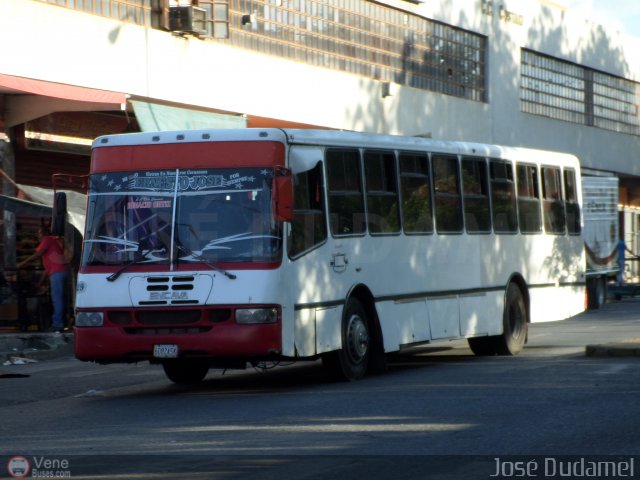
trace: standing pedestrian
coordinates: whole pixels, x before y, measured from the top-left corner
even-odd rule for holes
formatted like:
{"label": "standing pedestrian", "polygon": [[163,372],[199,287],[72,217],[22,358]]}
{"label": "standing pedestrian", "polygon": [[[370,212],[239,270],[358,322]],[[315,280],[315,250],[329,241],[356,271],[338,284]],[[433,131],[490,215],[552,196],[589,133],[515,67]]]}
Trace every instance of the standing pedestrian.
{"label": "standing pedestrian", "polygon": [[69,278],[69,265],[64,253],[64,244],[62,238],[51,235],[45,235],[44,227],[38,228],[38,238],[40,242],[36,249],[35,253],[17,265],[20,268],[32,261],[41,258],[44,268],[43,274],[39,282],[38,287],[42,287],[47,277],[49,278],[51,297],[53,308],[52,321],[51,326],[47,331],[62,332],[65,326],[66,308],[66,288]]}

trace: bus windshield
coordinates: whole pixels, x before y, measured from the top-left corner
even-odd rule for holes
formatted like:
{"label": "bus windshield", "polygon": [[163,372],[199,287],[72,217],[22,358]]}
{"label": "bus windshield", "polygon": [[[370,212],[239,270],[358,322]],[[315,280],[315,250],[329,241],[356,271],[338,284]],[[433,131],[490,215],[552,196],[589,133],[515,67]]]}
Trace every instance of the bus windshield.
{"label": "bus windshield", "polygon": [[281,224],[275,220],[272,210],[272,187],[273,169],[238,168],[231,169],[170,170],[125,172],[92,175],[90,184],[83,266],[118,266],[130,263],[143,264],[167,264],[237,262],[272,262],[280,260],[282,249]]}

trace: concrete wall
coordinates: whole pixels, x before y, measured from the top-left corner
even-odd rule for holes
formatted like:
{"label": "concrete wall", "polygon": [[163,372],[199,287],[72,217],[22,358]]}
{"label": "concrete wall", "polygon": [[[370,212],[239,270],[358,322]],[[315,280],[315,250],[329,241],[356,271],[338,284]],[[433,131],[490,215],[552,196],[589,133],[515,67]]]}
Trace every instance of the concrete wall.
{"label": "concrete wall", "polygon": [[[492,3],[493,16],[482,12],[482,0],[433,0],[417,6],[400,0],[387,0],[390,4],[488,36],[488,103],[480,103],[416,89],[394,86],[394,95],[382,99],[380,82],[353,75],[305,65],[193,38],[182,38],[163,32],[29,0],[1,0],[0,5],[0,41],[5,47],[0,58],[0,73],[123,92],[139,97],[335,128],[414,135],[426,134],[439,139],[457,139],[559,150],[577,154],[585,167],[640,175],[640,137],[622,134],[521,113],[519,102],[519,76],[520,48],[524,47],[640,82],[640,40],[603,28],[539,0],[509,0]],[[520,20],[516,22],[499,17],[499,3]]]}

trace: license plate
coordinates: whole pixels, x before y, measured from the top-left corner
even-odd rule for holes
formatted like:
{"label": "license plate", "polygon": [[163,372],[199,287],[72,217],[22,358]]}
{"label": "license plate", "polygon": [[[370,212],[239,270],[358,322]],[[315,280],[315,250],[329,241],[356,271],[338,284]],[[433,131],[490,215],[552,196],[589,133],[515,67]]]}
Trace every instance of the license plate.
{"label": "license plate", "polygon": [[153,355],[157,358],[178,358],[178,346],[174,344],[159,344],[154,346],[154,350]]}

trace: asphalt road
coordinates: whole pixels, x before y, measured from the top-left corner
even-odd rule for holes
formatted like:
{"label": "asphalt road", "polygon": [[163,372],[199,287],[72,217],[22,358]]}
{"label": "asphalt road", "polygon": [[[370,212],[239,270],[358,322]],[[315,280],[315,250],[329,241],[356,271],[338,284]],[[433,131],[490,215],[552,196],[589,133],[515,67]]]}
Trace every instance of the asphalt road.
{"label": "asphalt road", "polygon": [[[60,472],[69,471],[72,478],[195,478],[339,478],[488,478],[497,471],[499,478],[510,478],[519,472],[517,461],[537,462],[539,479],[545,466],[559,476],[562,456],[571,456],[568,461],[614,455],[623,463],[640,454],[640,357],[591,358],[584,354],[586,345],[640,337],[640,302],[628,301],[610,304],[567,321],[532,325],[525,352],[516,357],[474,357],[463,342],[452,342],[392,357],[388,372],[353,383],[334,383],[326,379],[318,362],[278,367],[267,371],[213,372],[198,386],[180,387],[170,384],[159,367],[144,364],[99,366],[68,358],[1,368],[21,376],[0,378],[0,477],[13,456],[23,456],[42,472],[47,459]],[[633,466],[640,473],[640,457]]]}

